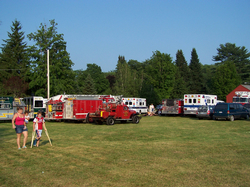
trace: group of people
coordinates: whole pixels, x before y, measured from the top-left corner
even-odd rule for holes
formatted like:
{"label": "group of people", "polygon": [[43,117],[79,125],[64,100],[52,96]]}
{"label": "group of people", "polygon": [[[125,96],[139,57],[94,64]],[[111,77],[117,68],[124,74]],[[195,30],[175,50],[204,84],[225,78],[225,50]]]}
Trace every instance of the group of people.
{"label": "group of people", "polygon": [[[13,116],[12,123],[12,128],[15,129],[17,136],[17,143],[18,149],[21,149],[21,137],[22,133],[24,137],[23,141],[23,145],[22,148],[25,149],[27,148],[26,145],[27,140],[28,136],[28,130],[27,125],[29,122],[29,113],[27,110],[23,115],[23,110],[21,107],[17,107],[17,113]],[[44,129],[46,132],[45,122],[44,118],[42,116],[42,112],[39,111],[36,118],[34,118],[33,123],[33,130],[36,134],[36,138],[33,145],[37,147],[39,146],[40,140],[42,134],[43,126],[44,124]]]}
{"label": "group of people", "polygon": [[153,116],[155,113],[155,108],[153,104],[152,103],[149,107],[148,116]]}

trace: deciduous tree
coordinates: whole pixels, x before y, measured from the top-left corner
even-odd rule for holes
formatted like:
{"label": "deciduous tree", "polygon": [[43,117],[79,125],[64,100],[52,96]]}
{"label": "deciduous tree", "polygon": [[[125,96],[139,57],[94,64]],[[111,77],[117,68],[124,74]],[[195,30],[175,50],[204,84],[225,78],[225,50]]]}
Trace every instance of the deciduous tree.
{"label": "deciduous tree", "polygon": [[216,95],[217,95],[219,99],[226,101],[226,95],[229,93],[239,85],[241,81],[239,76],[236,70],[236,68],[233,61],[225,61],[225,62],[217,67],[215,75],[213,79],[214,91]]}
{"label": "deciduous tree", "polygon": [[153,103],[156,104],[160,103],[162,99],[166,98],[170,98],[174,85],[175,77],[175,66],[169,54],[165,54],[160,52],[161,51],[155,51],[150,59],[144,62],[145,66],[145,70],[147,77],[146,76],[147,84],[149,87],[153,88],[155,93],[158,95],[154,98],[158,99],[157,103]]}
{"label": "deciduous tree", "polygon": [[55,95],[65,93],[71,93],[74,89],[73,85],[74,83],[74,73],[72,69],[73,62],[70,60],[70,56],[66,49],[66,42],[64,41],[63,34],[58,34],[55,20],[50,20],[50,25],[48,29],[46,24],[41,24],[37,32],[31,33],[28,36],[29,39],[34,41],[35,45],[31,47],[32,57],[32,65],[33,63],[32,72],[32,79],[29,85],[32,92],[36,95],[45,96],[46,94],[47,82],[46,84],[47,76],[47,49],[49,49],[50,69],[50,91],[51,95]]}

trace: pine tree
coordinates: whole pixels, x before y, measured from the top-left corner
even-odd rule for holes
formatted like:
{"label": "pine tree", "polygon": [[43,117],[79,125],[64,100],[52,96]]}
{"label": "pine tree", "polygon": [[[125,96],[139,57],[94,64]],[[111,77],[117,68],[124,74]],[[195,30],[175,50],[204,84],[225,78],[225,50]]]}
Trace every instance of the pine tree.
{"label": "pine tree", "polygon": [[82,93],[88,95],[93,95],[97,94],[95,87],[94,81],[93,80],[90,74],[88,74],[84,82],[84,85]]}
{"label": "pine tree", "polygon": [[213,56],[213,60],[218,62],[218,64],[225,64],[223,63],[227,61],[231,61],[235,64],[237,72],[240,76],[242,81],[242,83],[244,83],[248,81],[250,82],[250,52],[244,47],[246,46],[238,47],[235,44],[229,43],[224,44],[226,45],[220,44],[220,48],[216,48],[218,52],[216,56]]}
{"label": "pine tree", "polygon": [[69,53],[66,50],[66,43],[63,38],[63,34],[57,34],[57,24],[54,20],[50,20],[50,26],[48,29],[46,24],[41,24],[37,32],[31,33],[28,36],[29,39],[34,41],[35,45],[31,47],[33,69],[32,70],[32,79],[29,86],[32,92],[36,95],[45,96],[47,91],[47,49],[49,49],[50,69],[50,91],[51,95],[55,95],[65,93],[72,93],[74,90],[74,86],[73,88],[75,78],[74,75],[75,75],[72,69],[73,63],[70,59]]}
{"label": "pine tree", "polygon": [[197,53],[195,48],[194,47],[191,53],[191,59],[189,67],[190,69],[190,92],[194,94],[201,93],[205,92],[204,91],[203,81],[202,66],[200,62],[199,61]]}
{"label": "pine tree", "polygon": [[189,68],[186,60],[182,51],[183,50],[178,50],[176,54],[176,59],[175,63],[179,70],[180,75],[183,79],[185,82],[186,83],[188,84],[189,80]]}
{"label": "pine tree", "polygon": [[101,67],[95,64],[87,64],[87,66],[86,73],[90,74],[95,84],[95,89],[97,92],[97,94],[103,94],[109,87],[109,83],[101,69]]}
{"label": "pine tree", "polygon": [[[12,32],[8,32],[8,36],[9,38],[5,40],[3,40],[4,44],[1,46],[2,52],[0,56],[1,69],[3,69],[1,72],[0,81],[3,83],[5,82],[6,84],[2,84],[1,87],[4,88],[10,83],[15,85],[18,84],[22,84],[21,87],[26,87],[26,81],[29,81],[28,75],[29,71],[29,58],[28,54],[27,43],[23,40],[25,39],[24,32],[21,31],[22,27],[20,22],[16,20],[12,22],[11,31]],[[5,90],[7,89],[1,89],[0,93],[3,94],[15,95],[15,94],[12,89]],[[24,95],[26,90],[27,89],[23,89],[19,94]],[[16,77],[16,79],[14,78],[12,77]]]}

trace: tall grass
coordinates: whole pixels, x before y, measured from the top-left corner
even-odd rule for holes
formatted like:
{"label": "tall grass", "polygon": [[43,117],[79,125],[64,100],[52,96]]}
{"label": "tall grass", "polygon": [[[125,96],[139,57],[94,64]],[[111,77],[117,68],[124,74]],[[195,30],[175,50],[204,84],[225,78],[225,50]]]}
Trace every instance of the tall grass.
{"label": "tall grass", "polygon": [[225,121],[199,120],[195,118],[179,117],[144,117],[139,124],[128,123],[124,124],[117,123],[113,126],[78,123],[69,123],[47,122],[47,127],[51,137],[53,146],[51,147],[44,132],[39,148],[35,147],[30,150],[31,132],[31,122],[28,126],[29,130],[28,149],[17,150],[15,132],[11,127],[11,123],[0,123],[0,186],[7,186],[250,186],[250,120],[237,120],[233,122]]}

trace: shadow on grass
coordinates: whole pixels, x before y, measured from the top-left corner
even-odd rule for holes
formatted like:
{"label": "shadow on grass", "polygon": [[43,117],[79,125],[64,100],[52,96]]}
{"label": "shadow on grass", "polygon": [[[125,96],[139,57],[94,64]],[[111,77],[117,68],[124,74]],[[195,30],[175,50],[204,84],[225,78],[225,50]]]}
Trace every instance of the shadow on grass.
{"label": "shadow on grass", "polygon": [[5,128],[7,127],[0,128],[0,141],[3,137],[4,138],[8,136],[14,136],[12,135],[16,134],[15,129],[11,128],[13,127],[11,125],[10,128]]}
{"label": "shadow on grass", "polygon": [[[41,138],[39,146],[41,146],[45,145],[50,144],[49,140],[48,139],[42,140]],[[26,143],[26,147],[27,145],[30,146],[31,145],[31,141],[29,141]],[[53,146],[53,139],[50,139],[52,144]],[[33,144],[32,147],[34,147]]]}

